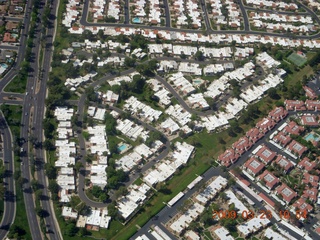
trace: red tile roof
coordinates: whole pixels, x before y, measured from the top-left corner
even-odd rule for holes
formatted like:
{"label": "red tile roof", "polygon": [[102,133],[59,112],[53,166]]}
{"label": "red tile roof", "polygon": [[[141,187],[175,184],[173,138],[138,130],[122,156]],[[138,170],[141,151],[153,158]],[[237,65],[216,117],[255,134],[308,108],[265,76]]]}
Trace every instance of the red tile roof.
{"label": "red tile roof", "polygon": [[307,97],[313,100],[317,98],[317,94],[310,88],[306,86],[303,86],[303,88],[305,91]]}
{"label": "red tile roof", "polygon": [[247,170],[249,172],[255,176],[260,173],[265,166],[264,164],[260,162],[257,158],[253,157],[252,157],[248,160],[247,160],[245,164],[244,165],[244,166]]}
{"label": "red tile roof", "polygon": [[315,202],[317,201],[318,193],[318,189],[316,188],[308,188],[308,187],[303,191],[303,195],[301,196],[302,198],[312,200],[310,201]]}
{"label": "red tile roof", "polygon": [[276,206],[275,205],[275,204],[272,200],[262,193],[257,194],[269,205],[272,207]]}
{"label": "red tile roof", "polygon": [[265,133],[274,128],[276,124],[276,122],[269,117],[265,118],[264,118],[256,124],[256,126],[261,132]]}
{"label": "red tile roof", "polygon": [[303,115],[301,118],[301,122],[303,125],[312,126],[310,127],[315,127],[319,126],[319,122],[317,121],[317,117],[314,115],[309,114],[307,115]]}
{"label": "red tile roof", "polygon": [[275,158],[276,154],[276,153],[272,151],[267,147],[264,145],[262,145],[262,146],[258,151],[256,154],[256,156],[258,156],[261,160],[263,163],[268,164]]}
{"label": "red tile roof", "polygon": [[306,203],[306,201],[302,198],[301,198],[295,202],[292,206],[295,208],[296,208],[300,211],[308,210],[306,211],[310,212],[314,209],[313,208],[310,204]]}
{"label": "red tile roof", "polygon": [[228,167],[239,159],[240,155],[237,153],[232,149],[227,149],[225,152],[218,157],[218,161],[220,161],[224,166]]}
{"label": "red tile roof", "polygon": [[270,111],[269,116],[271,118],[275,121],[278,122],[283,119],[288,115],[288,112],[282,107],[278,107],[274,109],[275,110]]}
{"label": "red tile roof", "polygon": [[232,148],[235,150],[241,155],[245,152],[249,150],[252,147],[253,143],[249,141],[250,140],[246,137],[243,137],[239,139],[239,140],[232,144]]}
{"label": "red tile roof", "polygon": [[307,108],[307,110],[313,111],[317,111],[320,110],[320,100],[307,100],[306,99],[305,104]]}
{"label": "red tile roof", "polygon": [[305,157],[306,158],[302,158],[304,159],[300,161],[297,166],[302,169],[306,169],[304,170],[309,171],[315,168],[317,164],[315,161],[311,161],[309,158]]}
{"label": "red tile roof", "polygon": [[304,152],[308,150],[308,148],[298,142],[294,140],[292,140],[290,144],[287,146],[287,150],[288,149],[292,152],[296,154],[300,157],[301,157],[301,156]]}
{"label": "red tile roof", "polygon": [[263,181],[270,190],[271,190],[278,185],[279,181],[280,183],[279,179],[267,170],[266,170],[257,178],[262,181]]}
{"label": "red tile roof", "polygon": [[16,42],[16,38],[13,37],[10,33],[6,32],[4,35],[3,40],[3,42]]}
{"label": "red tile roof", "polygon": [[306,110],[305,103],[303,101],[299,100],[285,100],[285,106],[287,110],[294,111],[299,111]]}
{"label": "red tile roof", "polygon": [[303,180],[302,180],[306,185],[310,184],[314,187],[318,187],[319,179],[319,177],[314,175],[312,175],[308,173],[304,173]]}
{"label": "red tile roof", "polygon": [[280,132],[275,136],[273,137],[273,141],[274,141],[284,147],[288,144],[289,144],[291,140],[292,140],[290,136],[286,135],[282,132]]}
{"label": "red tile roof", "polygon": [[277,193],[278,194],[282,196],[283,200],[287,202],[288,203],[290,203],[291,200],[297,196],[297,193],[291,189],[291,188],[286,185],[287,184],[282,183],[282,185],[276,189]]}
{"label": "red tile roof", "polygon": [[275,161],[276,164],[280,166],[280,167],[284,169],[285,172],[287,172],[291,170],[294,166],[294,164],[289,160],[285,157],[281,155],[278,155]]}
{"label": "red tile roof", "polygon": [[284,128],[284,130],[283,131],[287,133],[292,134],[298,135],[304,131],[304,127],[303,126],[299,126],[296,122],[292,121]]}
{"label": "red tile roof", "polygon": [[264,136],[264,134],[263,133],[258,130],[260,129],[253,127],[255,128],[250,129],[246,134],[246,135],[250,140],[251,141],[254,143],[256,142]]}

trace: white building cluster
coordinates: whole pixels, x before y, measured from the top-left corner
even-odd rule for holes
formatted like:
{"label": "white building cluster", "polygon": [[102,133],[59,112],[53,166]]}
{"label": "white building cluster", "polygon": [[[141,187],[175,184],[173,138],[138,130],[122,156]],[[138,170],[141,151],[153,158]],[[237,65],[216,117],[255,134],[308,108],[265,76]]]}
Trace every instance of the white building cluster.
{"label": "white building cluster", "polygon": [[174,119],[181,125],[179,126],[184,126],[191,121],[191,114],[182,108],[181,105],[177,104],[175,105],[170,105],[168,109],[164,112],[166,113],[172,117]]}
{"label": "white building cluster", "polygon": [[205,99],[202,93],[198,93],[194,94],[191,94],[187,99],[189,104],[190,104],[192,108],[196,108],[198,109],[205,110],[209,108],[210,107],[206,100]]}
{"label": "white building cluster", "polygon": [[107,17],[113,17],[117,22],[118,20],[119,22],[121,9],[120,2],[119,0],[110,0],[106,2],[108,3],[107,13]]}
{"label": "white building cluster", "polygon": [[161,111],[157,110],[156,110],[145,104],[139,101],[136,97],[132,96],[129,99],[125,100],[125,105],[124,103],[123,109],[127,110],[128,111],[132,114],[134,114],[140,118],[141,119],[149,122],[153,122],[158,120],[162,113]]}
{"label": "white building cluster", "polygon": [[221,10],[222,6],[222,2],[219,0],[209,0],[209,3],[211,7],[212,11],[210,13],[209,9],[207,9],[208,13],[213,15],[213,17],[217,24],[227,24],[227,21],[225,19],[225,15],[224,17]]}
{"label": "white building cluster", "polygon": [[80,16],[80,12],[78,9],[80,5],[80,0],[69,0],[67,4],[66,5],[66,12],[64,13],[64,17],[62,21],[62,24],[70,28],[75,21],[77,20],[78,16],[79,14]]}
{"label": "white building cluster", "polygon": [[136,124],[128,119],[123,120],[119,119],[117,121],[117,125],[116,129],[126,136],[135,141],[138,137],[140,137],[145,140],[148,138],[148,131],[144,130],[145,129],[141,126]]}
{"label": "white building cluster", "polygon": [[255,86],[253,85],[244,90],[240,95],[240,96],[245,102],[250,103],[251,103],[261,98],[262,95],[269,89],[273,87],[275,87],[279,84],[283,82],[283,79],[276,75],[270,74],[266,77],[266,78],[260,81],[258,86]]}
{"label": "white building cluster", "polygon": [[[246,2],[248,5],[252,5],[258,8],[264,7],[268,7],[274,9],[291,10],[297,10],[298,8],[297,4],[293,3],[287,3],[283,1],[277,1],[259,0],[246,0]],[[312,1],[314,0],[310,0]]]}
{"label": "white building cluster", "polygon": [[271,223],[269,219],[265,217],[262,217],[261,213],[259,216],[255,217],[248,221],[237,226],[238,231],[245,237],[258,231],[261,229],[266,227]]}
{"label": "white building cluster", "polygon": [[155,96],[158,98],[160,105],[164,107],[168,107],[171,103],[171,96],[170,98],[171,93],[165,88],[161,82],[155,79],[151,79],[146,82],[151,85],[152,90],[155,92],[154,95]]}
{"label": "white building cluster", "polygon": [[73,170],[70,166],[75,164],[75,157],[76,151],[75,142],[70,142],[68,138],[73,136],[73,132],[71,126],[71,119],[73,115],[74,111],[72,108],[63,107],[59,107],[55,109],[54,115],[59,122],[57,130],[58,138],[55,143],[56,149],[56,154],[58,158],[55,162],[55,166],[60,168],[57,179],[57,182],[61,188],[60,193],[60,202],[69,202],[70,200],[71,193],[75,188],[75,179]]}
{"label": "white building cluster", "polygon": [[126,58],[122,57],[116,56],[111,56],[109,57],[108,57],[104,60],[98,62],[97,65],[99,67],[103,67],[105,65],[110,64],[108,65],[119,66],[123,66],[124,64],[124,59]]}
{"label": "white building cluster", "polygon": [[225,4],[227,5],[228,15],[228,25],[231,27],[240,27],[241,19],[240,20],[241,12],[239,5],[238,5],[236,0],[225,0]]}
{"label": "white building cluster", "polygon": [[97,26],[79,27],[74,26],[68,29],[70,33],[78,34],[82,34],[84,30],[90,30],[93,34],[97,34],[100,29],[104,30],[104,34],[114,36],[123,35],[130,36],[134,34],[140,34],[145,37],[149,39],[155,39],[160,35],[162,39],[183,42],[198,42],[203,43],[208,42],[218,44],[231,44],[233,40],[239,44],[266,44],[279,45],[285,47],[290,47],[294,48],[302,45],[306,47],[313,48],[320,48],[320,43],[315,39],[301,39],[297,41],[293,39],[281,37],[273,37],[260,35],[256,35],[228,34],[214,34],[204,35],[200,33],[192,33],[182,32],[163,30],[152,30],[140,28],[118,27],[95,27]]}
{"label": "white building cluster", "polygon": [[99,91],[98,93],[98,97],[101,99],[104,104],[113,104],[118,102],[119,96],[119,95],[110,90],[108,90],[104,93]]}
{"label": "white building cluster", "polygon": [[122,157],[118,160],[116,162],[116,168],[118,169],[122,169],[127,172],[129,172],[135,166],[140,164],[143,159],[147,160],[159,150],[163,144],[161,141],[157,140],[153,145],[151,148],[150,148],[143,143],[135,147],[132,152]]}
{"label": "white building cluster", "polygon": [[[201,28],[201,21],[202,19],[200,11],[201,11],[198,2],[190,0],[175,0],[171,3],[175,13],[174,17],[176,21],[177,26],[181,27],[182,26],[186,26],[190,23],[193,28]],[[188,23],[188,17],[192,20]]]}
{"label": "white building cluster", "polygon": [[97,209],[91,209],[90,214],[87,216],[79,215],[79,217],[76,224],[76,227],[80,228],[84,228],[86,227],[93,230],[97,230],[98,231],[100,227],[104,228],[108,228],[111,218],[112,217],[108,216],[108,210],[106,209],[101,209],[103,210]]}
{"label": "white building cluster", "polygon": [[79,86],[87,82],[93,78],[93,77],[97,75],[97,74],[95,71],[94,73],[90,73],[82,77],[78,77],[73,79],[71,78],[67,78],[65,84],[68,88],[69,86],[71,91],[75,91]]}
{"label": "white building cluster", "polygon": [[227,186],[227,179],[224,178],[220,176],[219,176],[211,182],[206,188],[197,195],[195,197],[196,202],[184,213],[173,222],[170,226],[171,229],[178,235],[180,235],[183,230],[189,226],[192,221],[195,221],[205,208],[206,203],[212,199],[222,190]]}
{"label": "white building cluster", "polygon": [[105,13],[105,9],[106,1],[102,0],[93,0],[91,5],[92,7],[91,11],[92,11],[94,21],[95,20],[103,20]]}
{"label": "white building cluster", "polygon": [[92,184],[92,185],[101,187],[102,189],[106,186],[107,182],[107,175],[105,170],[107,166],[107,156],[104,155],[110,154],[107,143],[107,138],[106,134],[105,127],[104,125],[97,125],[93,127],[88,127],[88,133],[90,134],[89,143],[89,149],[91,153],[96,155],[96,161],[93,161],[92,165],[90,167],[90,180]]}
{"label": "white building cluster", "polygon": [[178,70],[178,71],[182,73],[187,74],[199,76],[203,75],[202,74],[202,69],[198,63],[181,62],[179,65]]}
{"label": "white building cluster", "polygon": [[95,119],[95,120],[104,121],[105,117],[106,110],[102,108],[97,108],[93,106],[89,106],[88,109],[87,114],[91,117]]}
{"label": "white building cluster", "polygon": [[189,95],[195,92],[196,90],[190,82],[184,77],[182,72],[180,72],[170,75],[167,81],[172,85],[173,85],[176,91],[183,95]]}
{"label": "white building cluster", "polygon": [[137,72],[133,72],[133,73],[123,76],[121,76],[114,78],[113,79],[108,81],[108,82],[110,86],[117,85],[121,85],[121,82],[131,82],[133,81],[133,77],[136,75],[141,75]]}
{"label": "white building cluster", "polygon": [[195,203],[190,207],[189,207],[187,211],[183,214],[175,221],[170,225],[170,228],[175,232],[179,234],[186,228],[190,225],[191,222],[196,220],[200,214],[204,211],[205,207],[199,204],[199,203]]}
{"label": "white building cluster", "polygon": [[127,219],[137,210],[140,205],[142,205],[147,198],[147,194],[150,189],[148,185],[143,183],[143,184],[139,186],[137,185],[131,185],[131,188],[128,189],[129,193],[125,196],[117,200],[117,205],[119,214],[126,220]]}
{"label": "white building cluster", "polygon": [[313,22],[312,18],[309,16],[302,16],[296,15],[298,16],[292,15],[285,15],[270,13],[263,12],[261,13],[252,13],[251,16],[252,19],[257,20],[270,21],[283,22],[288,23],[286,22],[297,23],[308,24],[312,24]]}
{"label": "white building cluster", "polygon": [[153,186],[158,183],[162,182],[171,177],[178,168],[187,163],[187,162],[191,156],[194,150],[194,147],[184,142],[183,143],[177,142],[175,145],[175,149],[173,153],[172,158],[171,160],[164,160],[159,163],[160,164],[155,165],[155,169],[150,171],[146,174],[145,175],[143,179],[149,186]]}

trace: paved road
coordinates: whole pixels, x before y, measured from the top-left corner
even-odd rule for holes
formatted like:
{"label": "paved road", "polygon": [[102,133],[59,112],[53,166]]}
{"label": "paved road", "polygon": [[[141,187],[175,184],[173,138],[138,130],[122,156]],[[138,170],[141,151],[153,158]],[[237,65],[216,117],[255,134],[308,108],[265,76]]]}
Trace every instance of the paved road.
{"label": "paved road", "polygon": [[[47,89],[46,85],[49,73],[52,56],[53,39],[55,34],[55,18],[58,7],[58,1],[52,1],[51,12],[51,16],[55,16],[50,21],[50,23],[46,33],[45,44],[43,55],[44,62],[38,64],[38,57],[41,35],[41,26],[39,23],[39,31],[36,40],[38,43],[34,49],[36,54],[34,65],[34,72],[27,86],[27,90],[30,94],[26,98],[26,104],[31,107],[23,112],[25,113],[29,112],[31,119],[30,125],[33,130],[28,133],[24,133],[28,136],[34,135],[38,141],[42,143],[44,141],[42,125],[45,111],[45,102]],[[48,214],[48,216],[44,218],[47,230],[47,235],[49,239],[62,239],[62,237],[55,214],[48,189],[48,181],[43,167],[46,159],[44,148],[37,148],[35,151],[35,157],[37,161],[42,162],[38,169],[37,174],[38,181],[43,187],[41,206]],[[39,69],[42,69],[42,78],[39,79]],[[40,14],[40,20],[43,12],[43,8]],[[33,116],[31,111],[32,106]]]}
{"label": "paved road", "polygon": [[[290,36],[279,33],[273,33],[257,31],[252,31],[246,30],[242,31],[234,30],[212,30],[213,35],[214,34],[234,34],[239,35],[244,34],[269,36],[276,37],[289,38],[310,39],[315,39],[320,37],[320,32],[313,35],[294,36]],[[117,27],[124,27],[137,28],[137,25],[133,24],[109,23],[93,23],[87,22],[87,16],[89,8],[89,1],[85,1],[83,8],[83,13],[81,18],[79,21],[80,24],[86,27],[94,26]],[[202,31],[203,30],[180,29],[168,27],[158,26],[153,26],[141,25],[141,29],[161,30],[168,31],[182,32],[191,33],[201,33]],[[318,25],[320,21],[318,16],[309,9],[304,9],[317,21]],[[302,8],[306,8],[308,7],[304,7]]]}
{"label": "paved road", "polygon": [[239,6],[242,13],[243,18],[244,22],[244,31],[250,31],[250,25],[246,9],[245,8],[243,2],[243,0],[238,0]]}
{"label": "paved road", "polygon": [[5,167],[6,174],[4,180],[4,184],[6,189],[5,193],[4,206],[4,210],[2,218],[0,225],[0,239],[5,239],[8,233],[9,229],[11,225],[14,221],[16,212],[16,193],[15,184],[13,176],[14,172],[14,160],[13,156],[12,137],[10,129],[1,111],[0,114],[0,131],[2,143],[3,155],[3,163]]}
{"label": "paved road", "polygon": [[[92,207],[102,208],[108,205],[105,203],[101,203],[90,200],[86,195],[84,189],[84,182],[85,176],[84,169],[81,169],[79,175],[79,182],[78,193],[80,198],[88,205]],[[145,172],[148,168],[149,169],[159,161],[166,157],[170,150],[170,142],[166,136],[164,136],[165,140],[165,148],[154,160],[147,163],[141,168],[141,172]],[[78,121],[81,122],[83,121],[86,96],[85,94],[82,94],[79,101],[69,101],[69,103],[77,103],[78,107]],[[85,167],[86,163],[84,156],[86,156],[85,141],[81,133],[82,128],[77,128],[79,143],[80,148],[79,152],[81,156],[83,156],[80,160]],[[112,75],[108,75],[103,77],[99,80],[92,83],[90,86],[95,87],[105,82],[110,79],[116,77]],[[158,131],[157,129],[150,125],[138,119],[136,119],[141,125],[149,129],[149,131]],[[130,180],[124,184],[127,186],[134,182],[138,178],[137,174],[135,175],[132,174],[129,179]],[[121,73],[121,75],[127,75],[135,71],[135,69],[130,69]],[[123,112],[121,109],[114,107],[110,106],[109,108],[116,111],[120,113]]]}

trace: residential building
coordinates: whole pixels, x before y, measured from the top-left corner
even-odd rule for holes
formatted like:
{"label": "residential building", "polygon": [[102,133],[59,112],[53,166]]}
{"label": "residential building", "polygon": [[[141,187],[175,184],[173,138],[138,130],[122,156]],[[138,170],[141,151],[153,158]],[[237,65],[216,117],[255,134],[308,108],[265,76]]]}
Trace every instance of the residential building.
{"label": "residential building", "polygon": [[263,163],[267,165],[276,157],[276,153],[272,151],[267,147],[264,145],[262,145],[262,146],[258,151],[256,154],[257,158],[258,156],[259,158]]}
{"label": "residential building", "polygon": [[287,147],[288,150],[295,154],[299,157],[301,157],[303,153],[307,151],[308,149],[308,148],[298,142],[294,140],[292,140],[290,144]]}
{"label": "residential building", "polygon": [[287,184],[281,183],[283,184],[276,189],[277,194],[281,196],[284,201],[288,204],[296,197],[297,197],[297,193],[291,189],[291,188],[286,185]]}
{"label": "residential building", "polygon": [[307,171],[308,172],[312,170],[317,166],[317,162],[315,161],[311,161],[309,158],[305,157],[298,163],[299,164],[297,166],[301,169],[303,169]]}
{"label": "residential building", "polygon": [[260,180],[265,183],[266,186],[271,190],[272,190],[280,183],[279,179],[267,170],[266,170],[257,178]]}
{"label": "residential building", "polygon": [[247,160],[245,164],[244,165],[244,166],[248,172],[252,174],[253,176],[257,176],[264,168],[265,166],[266,165],[257,160],[257,158],[253,157],[252,157],[248,160]]}
{"label": "residential building", "polygon": [[286,174],[287,174],[294,168],[294,164],[284,156],[283,156],[279,154],[276,159],[275,161],[275,165],[276,163],[281,169],[282,167],[283,172]]}

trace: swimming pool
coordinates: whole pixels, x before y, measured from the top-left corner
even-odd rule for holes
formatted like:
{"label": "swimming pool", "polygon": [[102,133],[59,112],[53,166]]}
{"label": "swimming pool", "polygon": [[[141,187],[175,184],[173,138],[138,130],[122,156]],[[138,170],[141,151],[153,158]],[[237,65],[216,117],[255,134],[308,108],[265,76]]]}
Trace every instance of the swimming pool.
{"label": "swimming pool", "polygon": [[141,23],[141,21],[139,17],[134,17],[136,18],[133,18],[132,22],[135,23]]}
{"label": "swimming pool", "polygon": [[313,132],[309,133],[305,138],[305,140],[310,141],[319,141],[320,140],[320,136],[317,134]]}
{"label": "swimming pool", "polygon": [[117,148],[119,152],[121,152],[125,150],[126,150],[127,146],[124,144],[121,145]]}
{"label": "swimming pool", "polygon": [[0,66],[3,68],[7,69],[8,67],[8,65],[4,63],[1,63]]}

